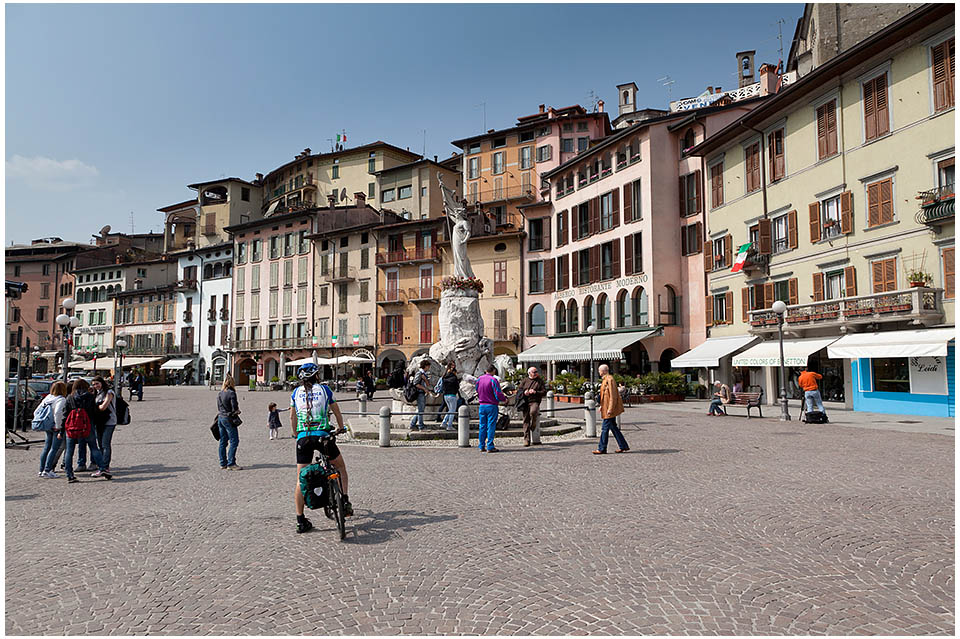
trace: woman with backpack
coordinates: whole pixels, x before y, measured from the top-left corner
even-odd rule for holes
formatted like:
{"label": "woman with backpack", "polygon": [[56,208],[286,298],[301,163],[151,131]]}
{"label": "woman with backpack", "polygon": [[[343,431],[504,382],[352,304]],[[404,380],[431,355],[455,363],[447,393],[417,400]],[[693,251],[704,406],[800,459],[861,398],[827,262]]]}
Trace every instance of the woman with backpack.
{"label": "woman with backpack", "polygon": [[[96,429],[96,436],[98,447],[100,448],[103,465],[107,472],[110,472],[111,454],[112,450],[111,445],[112,439],[117,423],[116,395],[109,387],[103,377],[97,376],[92,381],[92,388],[95,395],[98,410],[94,422]],[[95,472],[93,476],[100,476]]]}
{"label": "woman with backpack", "polygon": [[65,469],[69,484],[80,481],[74,476],[73,463],[73,452],[80,442],[86,443],[89,448],[91,460],[97,465],[99,470],[91,475],[95,477],[104,477],[108,480],[112,479],[112,475],[105,467],[97,444],[96,435],[92,426],[98,412],[98,408],[95,397],[89,392],[90,385],[82,378],[74,381],[71,393],[66,402],[66,418],[64,424],[66,438]]}
{"label": "woman with backpack", "polygon": [[53,469],[57,459],[62,440],[62,429],[64,425],[67,390],[66,384],[60,380],[51,385],[49,394],[45,396],[34,412],[34,430],[44,430],[45,440],[41,454],[38,477],[47,478],[58,478]]}
{"label": "woman with backpack", "polygon": [[[236,463],[236,453],[239,442],[238,426],[240,421],[239,415],[240,413],[234,380],[231,375],[226,375],[222,385],[222,389],[218,394],[217,399],[219,434],[219,459],[221,469],[232,470],[243,470]],[[229,452],[227,447],[229,441]]]}

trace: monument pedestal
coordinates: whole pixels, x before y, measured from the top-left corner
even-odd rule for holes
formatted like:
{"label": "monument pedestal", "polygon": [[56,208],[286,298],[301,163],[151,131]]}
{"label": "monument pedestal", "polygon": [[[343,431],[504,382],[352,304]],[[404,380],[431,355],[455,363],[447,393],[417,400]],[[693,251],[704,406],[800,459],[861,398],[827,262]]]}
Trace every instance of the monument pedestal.
{"label": "monument pedestal", "polygon": [[442,365],[452,362],[456,365],[458,373],[463,377],[461,384],[461,394],[468,402],[476,396],[475,381],[493,361],[493,341],[484,336],[484,326],[479,304],[479,292],[472,289],[446,289],[441,294],[439,321],[440,340],[430,348],[430,357]]}

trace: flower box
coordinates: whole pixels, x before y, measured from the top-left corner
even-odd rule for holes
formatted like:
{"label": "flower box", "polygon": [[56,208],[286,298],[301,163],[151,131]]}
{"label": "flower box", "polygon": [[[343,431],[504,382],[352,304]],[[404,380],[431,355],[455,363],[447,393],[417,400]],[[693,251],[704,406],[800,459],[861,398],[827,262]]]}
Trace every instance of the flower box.
{"label": "flower box", "polygon": [[923,281],[910,281],[909,284],[911,288],[917,288],[925,286],[925,282]]}
{"label": "flower box", "polygon": [[809,321],[809,315],[799,315],[797,316],[787,317],[786,320],[788,322],[804,322]]}
{"label": "flower box", "polygon": [[880,306],[875,310],[880,313],[885,313],[894,311],[892,306]]}
{"label": "flower box", "polygon": [[555,396],[555,400],[559,402],[583,404],[583,396],[569,396],[559,395]]}
{"label": "flower box", "polygon": [[898,305],[894,305],[893,310],[898,311],[908,311],[912,310],[912,305],[908,304],[902,304]]}

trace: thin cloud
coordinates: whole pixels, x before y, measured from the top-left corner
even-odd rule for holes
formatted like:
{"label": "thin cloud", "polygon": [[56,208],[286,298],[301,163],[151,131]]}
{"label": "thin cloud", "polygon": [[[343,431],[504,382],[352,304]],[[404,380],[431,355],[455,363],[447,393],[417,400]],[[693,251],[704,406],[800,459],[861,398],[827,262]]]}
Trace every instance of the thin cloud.
{"label": "thin cloud", "polygon": [[40,156],[30,157],[15,155],[10,159],[6,161],[6,173],[8,179],[19,179],[32,188],[40,190],[57,191],[67,191],[87,186],[92,185],[99,175],[98,168],[76,159],[62,161]]}

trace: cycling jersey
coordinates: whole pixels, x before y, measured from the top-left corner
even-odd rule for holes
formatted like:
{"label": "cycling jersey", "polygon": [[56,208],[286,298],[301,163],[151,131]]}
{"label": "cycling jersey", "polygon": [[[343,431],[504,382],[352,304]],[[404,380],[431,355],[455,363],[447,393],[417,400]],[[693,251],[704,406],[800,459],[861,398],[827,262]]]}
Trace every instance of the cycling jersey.
{"label": "cycling jersey", "polygon": [[330,424],[330,406],[336,401],[330,388],[324,384],[317,383],[312,385],[308,392],[304,384],[295,389],[291,397],[291,405],[297,413],[297,438],[325,435],[336,429]]}

